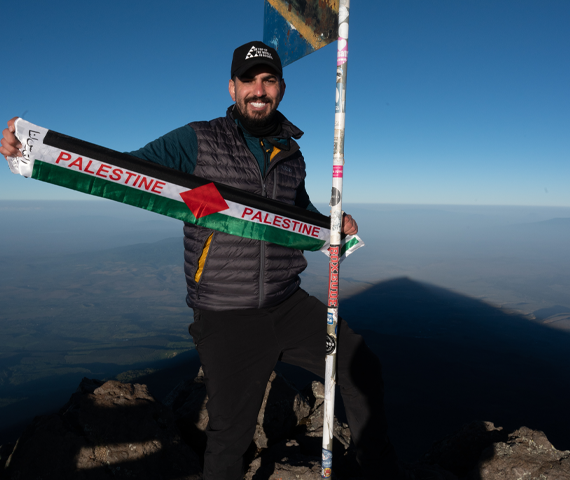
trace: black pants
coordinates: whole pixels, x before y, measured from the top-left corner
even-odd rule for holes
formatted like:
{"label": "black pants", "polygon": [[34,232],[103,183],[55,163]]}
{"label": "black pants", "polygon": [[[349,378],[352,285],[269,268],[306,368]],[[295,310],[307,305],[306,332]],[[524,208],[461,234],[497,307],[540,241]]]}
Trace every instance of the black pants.
{"label": "black pants", "polygon": [[[203,480],[239,480],[242,474],[242,458],[253,438],[257,417],[269,377],[278,360],[304,368],[323,377],[325,369],[326,305],[302,290],[298,291],[280,305],[271,308],[224,311],[195,310],[195,319],[190,328],[202,363],[209,400],[207,406],[209,416]],[[383,400],[383,387],[380,362],[365,344],[361,336],[354,333],[343,320],[339,319],[337,362],[337,376],[359,462],[371,478],[396,478],[396,457],[388,439]]]}

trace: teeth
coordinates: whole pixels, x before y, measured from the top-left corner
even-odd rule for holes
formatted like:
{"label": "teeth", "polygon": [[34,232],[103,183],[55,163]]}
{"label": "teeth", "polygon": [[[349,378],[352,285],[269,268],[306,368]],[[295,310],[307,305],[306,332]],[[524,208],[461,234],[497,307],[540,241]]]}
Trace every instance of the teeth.
{"label": "teeth", "polygon": [[251,102],[252,106],[254,106],[256,108],[260,108],[265,106],[266,104],[267,103],[263,103]]}

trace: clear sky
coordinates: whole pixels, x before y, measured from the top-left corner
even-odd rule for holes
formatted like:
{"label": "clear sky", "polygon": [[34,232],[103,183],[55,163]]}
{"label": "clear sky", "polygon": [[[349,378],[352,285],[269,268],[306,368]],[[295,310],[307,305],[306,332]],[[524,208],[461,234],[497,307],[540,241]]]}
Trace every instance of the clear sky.
{"label": "clear sky", "polygon": [[[350,21],[344,202],[378,202],[387,203],[570,206],[570,0],[353,0]],[[9,18],[12,26],[4,31],[0,111],[3,125],[12,116],[24,116],[29,122],[120,151],[132,150],[185,123],[222,116],[231,102],[227,89],[233,48],[251,40],[262,38],[263,0],[217,0],[109,1],[84,2],[31,0],[25,2],[4,2],[1,13],[5,24]],[[307,188],[314,203],[327,202],[330,194],[334,119],[336,50],[332,44],[284,69],[287,91],[280,110],[306,133],[300,142],[308,164]],[[11,174],[6,164],[0,170],[0,199],[86,199],[85,195]]]}

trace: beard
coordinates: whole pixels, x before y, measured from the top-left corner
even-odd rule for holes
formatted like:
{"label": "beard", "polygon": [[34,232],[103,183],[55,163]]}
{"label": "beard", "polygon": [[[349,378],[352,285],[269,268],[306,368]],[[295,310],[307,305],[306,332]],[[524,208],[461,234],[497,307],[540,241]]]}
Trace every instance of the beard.
{"label": "beard", "polygon": [[[245,129],[251,132],[273,125],[277,120],[277,105],[275,105],[273,101],[265,97],[252,97],[241,102],[235,104],[237,109],[239,118]],[[256,112],[252,113],[248,112],[247,103],[255,102],[259,102],[260,100],[269,104],[271,108],[269,113]]]}

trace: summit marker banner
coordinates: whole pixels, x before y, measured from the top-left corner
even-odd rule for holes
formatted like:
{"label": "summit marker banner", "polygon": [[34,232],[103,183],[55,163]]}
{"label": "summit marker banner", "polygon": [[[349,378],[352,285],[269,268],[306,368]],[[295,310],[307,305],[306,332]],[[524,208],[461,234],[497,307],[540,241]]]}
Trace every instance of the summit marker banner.
{"label": "summit marker banner", "polygon": [[[328,255],[329,241],[329,218],[322,215],[192,175],[187,174],[49,130],[32,124],[19,118],[15,124],[17,137],[23,146],[22,151],[23,157],[9,157],[8,162],[12,172],[27,177],[127,204],[190,223],[233,235],[269,242],[293,248],[312,251],[320,250]],[[358,236],[346,236],[342,252],[346,256],[365,244]]]}
{"label": "summit marker banner", "polygon": [[273,47],[278,53],[284,67],[305,56],[337,40],[338,36],[339,0],[265,0],[264,11],[264,25],[263,42]]}

